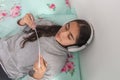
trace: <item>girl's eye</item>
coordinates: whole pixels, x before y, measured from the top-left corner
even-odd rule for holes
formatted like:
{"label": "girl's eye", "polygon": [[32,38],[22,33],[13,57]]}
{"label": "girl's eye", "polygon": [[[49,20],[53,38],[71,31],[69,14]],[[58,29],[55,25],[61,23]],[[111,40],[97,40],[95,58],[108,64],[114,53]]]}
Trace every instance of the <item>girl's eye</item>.
{"label": "girl's eye", "polygon": [[70,35],[68,35],[68,39],[71,40],[72,39]]}
{"label": "girl's eye", "polygon": [[68,35],[68,39],[70,40],[74,40],[74,39],[71,33]]}

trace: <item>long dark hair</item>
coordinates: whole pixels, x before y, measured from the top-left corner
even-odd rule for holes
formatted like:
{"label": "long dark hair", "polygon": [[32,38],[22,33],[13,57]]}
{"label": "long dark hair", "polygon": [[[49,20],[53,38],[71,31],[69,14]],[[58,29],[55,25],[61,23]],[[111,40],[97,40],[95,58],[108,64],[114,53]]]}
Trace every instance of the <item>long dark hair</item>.
{"label": "long dark hair", "polygon": [[[77,40],[76,44],[74,45],[80,46],[84,45],[88,40],[90,38],[91,32],[90,26],[87,21],[83,20],[79,20],[81,19],[77,20],[70,21],[72,22],[77,22],[79,27],[81,28],[79,28],[80,30],[80,34],[78,39]],[[52,26],[44,25],[45,26],[41,25],[37,25],[36,29],[38,34],[38,37],[44,36],[48,37],[51,36],[55,36],[55,35],[62,26],[58,25],[50,25]],[[28,37],[24,37],[24,40],[21,42],[22,46],[21,47],[23,48],[27,42],[32,42],[36,40],[37,40],[36,34],[34,30],[30,29],[32,30],[30,30],[26,33],[30,35]]]}
{"label": "long dark hair", "polygon": [[79,46],[80,47],[85,44],[86,44],[90,37],[91,33],[91,29],[90,25],[87,21],[83,20],[72,20],[76,22],[77,22],[79,27],[80,27],[79,30],[80,28],[79,38],[77,40],[75,45]]}
{"label": "long dark hair", "polygon": [[[58,25],[49,25],[51,26],[45,25],[37,25],[36,28],[37,33],[39,38],[43,36],[49,37],[50,36],[55,36],[55,35],[62,26]],[[24,47],[27,42],[32,42],[36,40],[37,40],[37,38],[36,34],[34,30],[30,29],[30,30],[26,32],[24,30],[25,33],[29,35],[30,36],[24,37],[22,38],[25,40],[21,41],[20,45],[21,44],[22,44],[21,48],[25,48]]]}

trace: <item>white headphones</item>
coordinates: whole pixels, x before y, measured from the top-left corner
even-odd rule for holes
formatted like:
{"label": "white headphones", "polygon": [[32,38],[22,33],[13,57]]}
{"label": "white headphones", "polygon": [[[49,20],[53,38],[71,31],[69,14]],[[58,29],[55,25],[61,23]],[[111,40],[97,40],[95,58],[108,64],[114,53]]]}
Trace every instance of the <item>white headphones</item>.
{"label": "white headphones", "polygon": [[[82,50],[86,48],[88,44],[90,44],[93,39],[94,35],[94,31],[93,26],[89,23],[91,29],[91,33],[90,37],[86,43],[87,44],[82,45],[81,47],[77,46],[72,46],[68,47],[68,51],[71,52],[81,51]],[[64,24],[64,25],[68,23],[69,22],[74,21],[72,20],[69,21]],[[76,20],[80,20],[78,19],[73,19]]]}

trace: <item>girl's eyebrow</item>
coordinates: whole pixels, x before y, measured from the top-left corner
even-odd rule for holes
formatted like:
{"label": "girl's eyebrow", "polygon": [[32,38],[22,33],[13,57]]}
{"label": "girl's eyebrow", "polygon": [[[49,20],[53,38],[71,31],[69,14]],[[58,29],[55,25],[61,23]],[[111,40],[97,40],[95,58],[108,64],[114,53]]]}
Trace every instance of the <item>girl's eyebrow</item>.
{"label": "girl's eyebrow", "polygon": [[[70,35],[74,41],[74,38],[71,32],[70,31]],[[69,22],[68,25],[69,29],[71,27]]]}

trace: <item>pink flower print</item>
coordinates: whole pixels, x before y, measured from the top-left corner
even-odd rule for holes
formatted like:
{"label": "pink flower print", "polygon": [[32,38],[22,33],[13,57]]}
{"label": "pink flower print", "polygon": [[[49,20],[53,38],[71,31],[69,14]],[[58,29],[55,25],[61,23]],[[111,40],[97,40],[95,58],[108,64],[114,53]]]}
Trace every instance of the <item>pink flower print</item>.
{"label": "pink flower print", "polygon": [[49,8],[55,10],[56,6],[53,2],[52,4],[47,4]]}
{"label": "pink flower print", "polygon": [[15,17],[19,16],[20,15],[21,7],[20,5],[15,5],[12,9],[11,7],[10,16]]}
{"label": "pink flower print", "polygon": [[70,7],[71,7],[69,0],[65,0],[67,6]]}
{"label": "pink flower print", "polygon": [[68,70],[68,68],[66,64],[61,70],[61,72],[67,72]]}
{"label": "pink flower print", "polygon": [[66,65],[69,71],[74,69],[74,63],[72,62],[68,62]]}
{"label": "pink flower print", "polygon": [[1,11],[0,14],[0,20],[5,17],[7,16],[7,12],[5,11]]}
{"label": "pink flower print", "polygon": [[61,72],[67,72],[72,71],[73,73],[74,69],[74,63],[69,61],[70,62],[67,62],[63,68],[62,67]]}
{"label": "pink flower print", "polygon": [[68,58],[73,58],[73,56],[74,55],[70,54],[69,53]]}
{"label": "pink flower print", "polygon": [[73,62],[70,60],[74,57],[73,56],[72,54],[68,54],[68,59],[67,57],[66,62],[64,66],[61,70],[61,72],[68,72],[72,75],[73,75],[75,68],[74,62]]}

